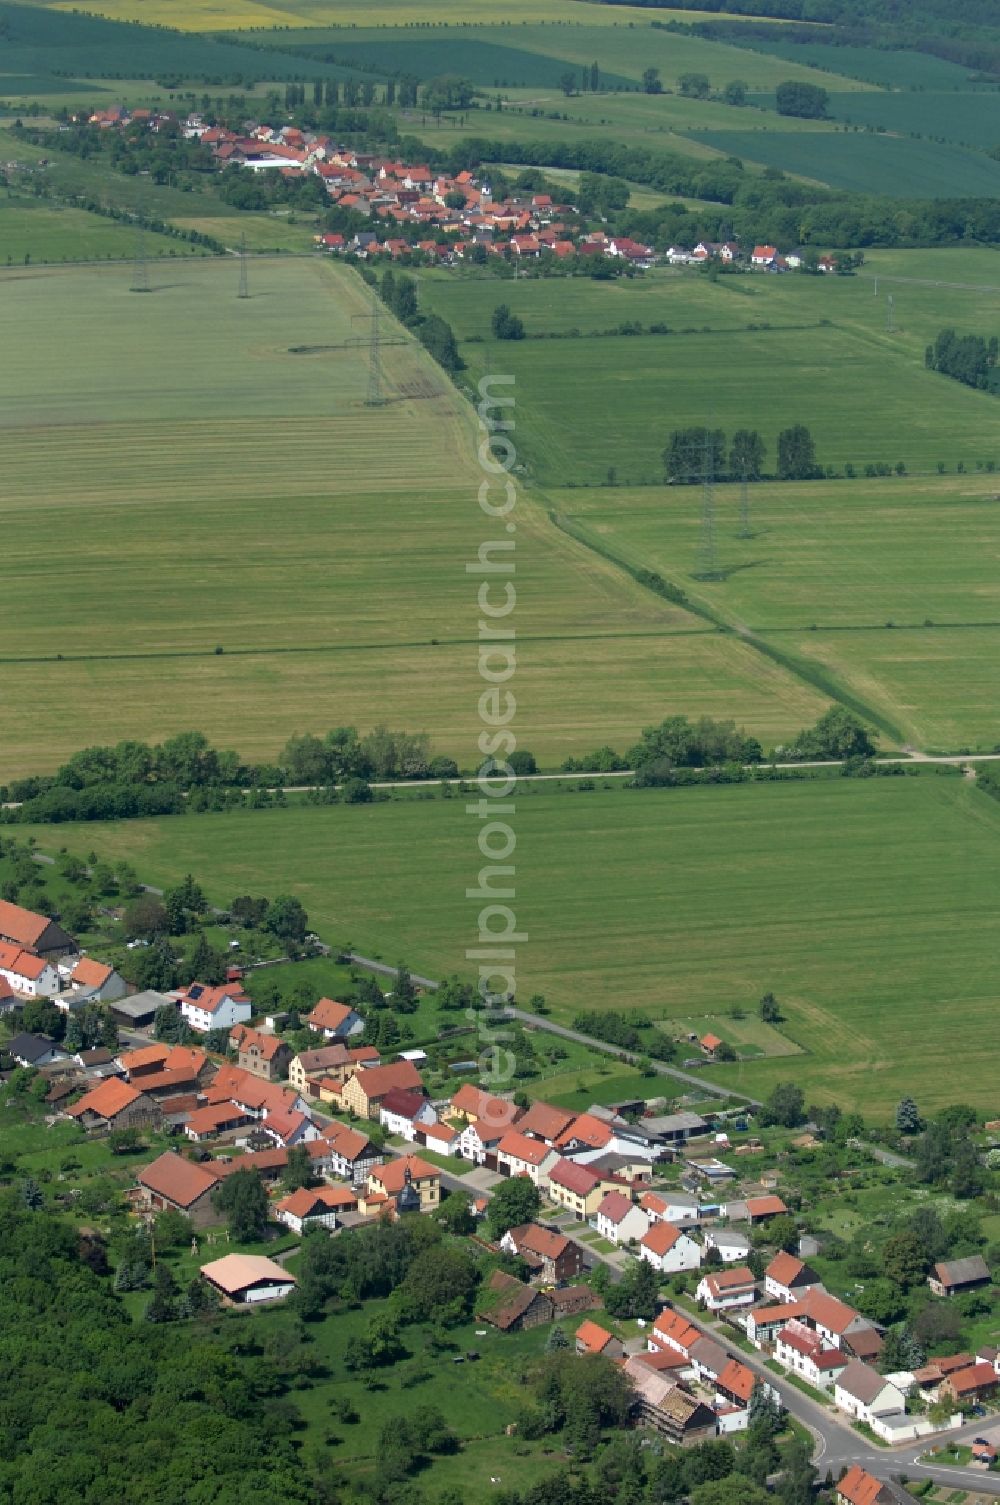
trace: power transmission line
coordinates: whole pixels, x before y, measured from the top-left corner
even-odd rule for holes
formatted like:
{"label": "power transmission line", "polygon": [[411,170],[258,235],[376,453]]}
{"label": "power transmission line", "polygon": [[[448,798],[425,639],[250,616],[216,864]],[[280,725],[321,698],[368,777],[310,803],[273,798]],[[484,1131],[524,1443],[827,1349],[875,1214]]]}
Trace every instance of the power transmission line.
{"label": "power transmission line", "polygon": [[244,231],[241,235],[239,251],[240,271],[238,298],[245,299],[249,297],[248,286],[246,236]]}
{"label": "power transmission line", "polygon": [[135,213],[136,217],[133,275],[131,291],[145,294],[150,291],[149,287],[146,242],[144,198],[140,196]]}
{"label": "power transmission line", "polygon": [[702,470],[702,500],[701,529],[695,578],[702,580],[720,579],[717,557],[715,519],[715,461],[714,434],[712,428],[706,428]]}

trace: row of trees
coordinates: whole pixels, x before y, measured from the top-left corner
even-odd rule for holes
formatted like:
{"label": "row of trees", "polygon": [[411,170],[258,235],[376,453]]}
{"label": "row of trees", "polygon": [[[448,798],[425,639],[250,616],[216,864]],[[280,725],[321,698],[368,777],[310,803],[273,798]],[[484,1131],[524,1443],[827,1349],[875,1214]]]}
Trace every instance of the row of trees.
{"label": "row of trees", "polygon": [[394,731],[380,725],[362,736],[354,727],[336,727],[321,737],[309,734],[290,736],[276,764],[245,762],[237,752],[215,749],[203,733],[190,730],[156,745],[126,739],[112,746],[91,746],[76,753],[52,775],[29,776],[0,787],[0,799],[32,803],[32,811],[39,811],[41,796],[48,796],[51,806],[86,807],[87,814],[66,815],[66,819],[103,818],[94,812],[106,802],[120,815],[172,813],[181,807],[181,796],[195,791],[341,782],[350,779],[398,779],[457,776],[457,766],[451,758],[432,756],[428,734]]}
{"label": "row of trees", "polygon": [[[673,715],[654,726],[643,729],[640,740],[621,755],[608,745],[580,759],[567,759],[562,766],[568,771],[612,772],[635,769],[639,785],[656,783],[658,775],[666,777],[675,769],[704,769],[758,764],[765,758],[761,743],[730,720],[721,722],[705,716],[694,721],[683,715]],[[845,761],[869,760],[877,753],[878,734],[844,706],[833,706],[810,728],[803,730],[790,745],[777,747],[772,755],[784,762]]]}
{"label": "row of trees", "polygon": [[997,390],[998,338],[994,336],[987,339],[978,335],[958,335],[953,328],[941,330],[934,342],[925,348],[925,366],[971,387],[983,390]]}
{"label": "row of trees", "polygon": [[[705,479],[722,480],[758,481],[763,478],[768,447],[757,429],[737,429],[728,444],[723,430],[694,425],[672,431],[662,457],[667,484],[697,484]],[[815,445],[811,432],[805,425],[796,424],[778,432],[776,478],[785,481],[821,478],[825,472],[817,463]]]}
{"label": "row of trees", "polygon": [[459,351],[451,326],[437,314],[423,314],[418,306],[416,282],[411,278],[397,275],[389,268],[382,275],[381,281],[377,284],[379,294],[384,302],[401,322],[411,328],[432,357],[450,374],[465,368]]}

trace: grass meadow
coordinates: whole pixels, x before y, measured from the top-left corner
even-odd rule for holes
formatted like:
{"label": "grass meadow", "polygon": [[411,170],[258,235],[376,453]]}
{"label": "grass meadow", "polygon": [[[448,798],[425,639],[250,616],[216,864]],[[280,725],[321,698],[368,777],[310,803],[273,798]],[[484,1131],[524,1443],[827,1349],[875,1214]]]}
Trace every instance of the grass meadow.
{"label": "grass meadow", "polygon": [[701,488],[580,489],[551,492],[548,497],[578,536],[634,567],[655,569],[721,618],[809,664],[863,704],[887,715],[902,739],[928,749],[993,748],[998,738],[996,657],[1000,647],[1000,586],[996,569],[1000,545],[1000,505],[996,476],[977,474],[794,485],[764,482],[749,489],[751,537],[742,538],[738,487],[718,488],[716,540],[721,579],[695,580],[701,531]]}
{"label": "grass meadow", "polygon": [[[130,267],[0,273],[0,335],[22,358],[0,375],[6,487],[0,506],[17,628],[0,657],[5,698],[23,712],[3,729],[2,776],[54,765],[72,749],[114,733],[155,739],[192,725],[249,756],[275,757],[291,731],[383,722],[431,733],[436,746],[471,766],[478,732],[477,607],[465,566],[484,540],[470,412],[422,350],[411,342],[386,346],[387,406],[366,408],[367,352],[359,345],[368,296],[353,272],[325,263],[256,260],[250,267],[250,300],[240,302],[234,261],[152,264],[149,296],[131,294]],[[656,599],[551,524],[543,509],[525,500],[518,542],[520,685],[524,741],[550,766],[603,740],[625,741],[668,710],[735,715],[774,742],[816,717],[824,701],[810,687],[682,610]],[[51,591],[52,561],[73,536],[73,589]]]}
{"label": "grass meadow", "polygon": [[1000,164],[983,154],[953,144],[868,132],[781,130],[706,130],[694,139],[717,150],[768,167],[773,167],[835,189],[913,199],[973,197],[995,197],[1000,191]]}
{"label": "grass meadow", "polygon": [[[516,914],[526,939],[518,948],[518,987],[522,998],[541,990],[558,1020],[587,1007],[640,1008],[659,1021],[753,1009],[764,990],[775,992],[785,1017],[781,1032],[804,1052],[791,1058],[767,1056],[711,1071],[714,1076],[756,1097],[791,1072],[810,1098],[883,1113],[907,1091],[916,1091],[925,1110],[961,1098],[993,1111],[1000,1044],[995,1028],[997,920],[993,892],[1000,875],[1000,807],[959,776],[927,773],[898,779],[815,781],[662,791],[531,792],[517,799]],[[42,844],[135,861],[144,879],[162,886],[192,870],[219,902],[244,889],[297,892],[317,929],[333,942],[383,954],[431,977],[468,969],[463,952],[476,942],[476,908],[463,897],[481,866],[475,827],[459,798],[94,825],[35,831]],[[961,1041],[976,1039],[977,1069],[971,1074]]]}
{"label": "grass meadow", "polygon": [[[422,273],[422,299],[453,324],[474,376],[486,365],[515,373],[526,414],[522,446],[536,478],[545,485],[605,483],[612,467],[619,482],[647,484],[661,479],[661,452],[672,428],[694,423],[759,428],[773,452],[778,431],[792,422],[806,422],[813,432],[821,464],[838,466],[903,461],[910,473],[1000,460],[996,399],[924,370],[924,348],[946,324],[967,331],[1000,326],[1000,262],[993,251],[871,252],[859,277],[733,275],[713,281],[695,271],[660,270],[610,285],[581,277],[560,282]],[[529,339],[500,345],[490,337],[490,315],[501,301],[522,317]],[[667,324],[669,335],[607,337],[621,322]],[[894,331],[887,328],[887,284],[874,279],[893,277]],[[531,339],[543,334],[578,335],[568,350],[565,341]],[[692,210],[692,240],[697,238],[698,215]]]}

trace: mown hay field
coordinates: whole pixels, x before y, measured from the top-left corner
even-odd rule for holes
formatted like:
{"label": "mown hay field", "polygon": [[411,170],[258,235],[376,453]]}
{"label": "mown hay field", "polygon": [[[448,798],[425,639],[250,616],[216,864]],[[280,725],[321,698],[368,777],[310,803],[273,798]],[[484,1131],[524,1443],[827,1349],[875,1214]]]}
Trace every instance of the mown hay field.
{"label": "mown hay field", "polygon": [[[764,990],[776,993],[786,1018],[781,1031],[804,1051],[791,1057],[767,1056],[710,1073],[757,1097],[791,1074],[812,1101],[835,1101],[876,1116],[912,1090],[926,1110],[959,1099],[994,1111],[1000,1037],[995,1030],[997,919],[993,894],[1000,877],[1000,807],[960,777],[924,772],[920,776],[639,792],[623,789],[518,794],[516,815],[516,922],[528,938],[516,948],[519,994],[544,993],[557,1019],[583,1008],[640,1008],[658,1021],[753,1008]],[[36,830],[42,844],[134,861],[145,880],[162,885],[193,871],[218,903],[249,890],[297,892],[323,936],[432,976],[469,971],[464,950],[476,944],[477,906],[463,897],[480,872],[477,827],[460,798],[357,807],[297,808],[232,816],[204,816]],[[955,1041],[972,1036],[978,1042],[974,1069]]]}
{"label": "mown hay field", "polygon": [[[467,766],[475,762],[478,710],[476,581],[464,568],[491,533],[478,506],[471,411],[424,352],[387,318],[384,408],[366,407],[368,294],[354,273],[329,263],[256,259],[250,266],[250,299],[240,301],[235,260],[152,263],[149,295],[131,293],[132,268],[12,270],[0,275],[0,339],[22,356],[0,374],[0,430],[5,458],[2,522],[8,571],[10,623],[0,663],[4,702],[19,708],[0,734],[0,777],[53,767],[76,746],[120,736],[159,738],[191,725],[249,756],[274,757],[292,731],[381,722],[431,733],[436,746]],[[625,741],[669,710],[739,717],[773,742],[816,716],[823,698],[748,647],[650,594],[552,525],[543,509],[524,499],[517,542],[519,685],[525,741],[550,765],[605,740]]]}
{"label": "mown hay field", "polygon": [[726,621],[750,631],[892,723],[900,739],[928,750],[992,749],[1000,739],[998,654],[1000,650],[1000,497],[996,475],[982,474],[798,484],[761,483],[748,488],[751,537],[742,537],[739,487],[718,487],[716,518],[718,580],[697,580],[701,531],[701,488],[656,488],[553,491],[548,497],[580,537],[633,567],[657,570]]}

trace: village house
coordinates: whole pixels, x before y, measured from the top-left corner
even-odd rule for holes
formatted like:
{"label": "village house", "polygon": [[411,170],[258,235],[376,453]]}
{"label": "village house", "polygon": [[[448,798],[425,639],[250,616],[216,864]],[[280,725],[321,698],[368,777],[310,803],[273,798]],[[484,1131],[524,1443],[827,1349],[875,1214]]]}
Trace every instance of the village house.
{"label": "village house", "polygon": [[301,1052],[292,1058],[288,1068],[288,1082],[299,1093],[322,1097],[319,1087],[323,1079],[343,1083],[355,1068],[370,1068],[381,1064],[380,1051],[374,1046],[349,1047],[339,1041],[313,1050]]}
{"label": "village house", "polygon": [[648,1341],[649,1350],[670,1349],[682,1356],[685,1360],[689,1360],[693,1346],[702,1336],[701,1330],[679,1311],[666,1306],[655,1319],[651,1335]]}
{"label": "village house", "polygon": [[62,984],[57,968],[53,963],[29,950],[0,941],[0,976],[18,994],[28,997],[42,997],[51,998],[60,992]]}
{"label": "village house", "polygon": [[862,1361],[854,1359],[834,1381],[834,1399],[837,1407],[855,1419],[874,1427],[886,1418],[901,1415],[905,1410],[905,1395],[893,1382]]}
{"label": "village house", "polygon": [[639,1241],[649,1229],[649,1216],[624,1193],[616,1191],[607,1191],[597,1208],[596,1223],[599,1234],[618,1246]]}
{"label": "village house", "polygon": [[544,1140],[527,1137],[517,1129],[511,1129],[503,1135],[497,1146],[497,1167],[500,1172],[512,1176],[525,1174],[538,1186],[541,1166],[554,1153]]}
{"label": "village house", "polygon": [[51,918],[38,914],[7,901],[0,901],[0,942],[29,951],[40,957],[48,959],[75,953],[78,949],[72,937]]}
{"label": "village house", "polygon": [[465,1128],[472,1127],[477,1130],[476,1139],[480,1148],[488,1143],[495,1146],[518,1118],[520,1111],[512,1101],[491,1094],[471,1083],[464,1083],[453,1095],[443,1114],[444,1118],[458,1128],[464,1158],[472,1159],[474,1154],[467,1154],[464,1147],[467,1142],[472,1145],[472,1139],[465,1140]]}
{"label": "village house", "polygon": [[503,1271],[494,1270],[479,1298],[476,1312],[477,1318],[495,1327],[502,1332],[513,1332],[527,1330],[552,1321],[554,1313],[554,1305],[548,1294],[524,1283]]}
{"label": "village house", "polygon": [[155,1101],[135,1087],[116,1077],[101,1081],[66,1111],[86,1129],[119,1130],[133,1128],[157,1128],[161,1121],[161,1110]]}
{"label": "village house", "polygon": [[75,992],[86,992],[89,1001],[102,1003],[116,1001],[124,997],[129,992],[128,983],[110,966],[90,957],[81,957],[76,963],[69,975],[69,987]]}
{"label": "village house", "polygon": [[945,1376],[939,1388],[939,1394],[954,1401],[957,1407],[968,1407],[994,1395],[1000,1383],[1000,1378],[992,1365],[986,1362],[977,1362]]}
{"label": "village house", "polygon": [[239,1067],[268,1081],[279,1081],[287,1076],[293,1053],[287,1043],[278,1036],[260,1031],[240,1023],[230,1031],[229,1038],[230,1046],[236,1048]]}
{"label": "village house", "polygon": [[330,1174],[349,1181],[356,1186],[366,1183],[371,1170],[383,1163],[383,1154],[362,1131],[347,1125],[335,1122],[330,1124],[322,1133],[318,1141],[311,1142],[310,1152],[317,1162],[326,1166]]}
{"label": "village house", "polygon": [[836,1485],[836,1505],[915,1505],[914,1497],[901,1486],[890,1481],[884,1482],[871,1475],[860,1464],[852,1464],[846,1470]]}
{"label": "village house", "polygon": [[751,1245],[748,1236],[740,1230],[726,1227],[713,1227],[706,1230],[703,1236],[703,1244],[706,1251],[713,1248],[717,1250],[724,1264],[745,1262],[750,1252]]}
{"label": "village house", "polygon": [[800,1375],[816,1388],[827,1390],[852,1361],[851,1357],[843,1348],[827,1346],[816,1332],[798,1319],[792,1318],[776,1335],[774,1349],[776,1359],[787,1368]]}
{"label": "village house", "polygon": [[639,1206],[647,1215],[651,1223],[665,1221],[681,1225],[690,1225],[698,1222],[701,1212],[701,1204],[697,1198],[682,1192],[670,1190],[659,1192],[651,1191],[644,1193],[640,1200]]}
{"label": "village house", "polygon": [[949,1261],[942,1261],[935,1264],[927,1280],[931,1291],[940,1296],[951,1296],[982,1288],[991,1284],[991,1276],[989,1268],[981,1254]]}
{"label": "village house", "polygon": [[621,1359],[624,1354],[624,1347],[621,1341],[610,1332],[592,1320],[586,1319],[575,1332],[575,1350],[578,1355],[585,1354],[599,1355],[611,1359]]}
{"label": "village house", "polygon": [[539,1100],[532,1103],[517,1122],[517,1129],[520,1134],[526,1137],[539,1140],[550,1146],[554,1145],[558,1137],[570,1127],[577,1115],[568,1110],[562,1109]]}
{"label": "village house", "polygon": [[406,1188],[418,1195],[420,1211],[434,1210],[440,1204],[440,1170],[413,1154],[391,1159],[388,1163],[372,1168],[367,1179],[367,1190],[372,1195],[380,1195],[396,1203]]}
{"label": "village house", "polygon": [[500,1241],[500,1248],[525,1260],[532,1272],[545,1285],[556,1285],[569,1281],[580,1275],[584,1268],[583,1250],[577,1243],[556,1230],[545,1228],[535,1222],[509,1229]]}
{"label": "village house", "polygon": [[700,1267],[701,1250],[695,1241],[674,1224],[661,1221],[652,1225],[641,1239],[638,1252],[645,1259],[662,1275]]}
{"label": "village house", "polygon": [[232,1253],[201,1267],[200,1274],[222,1297],[226,1305],[252,1305],[285,1298],[295,1287],[297,1279],[275,1261],[263,1256]]}
{"label": "village house", "polygon": [[574,1118],[573,1122],[556,1138],[554,1147],[566,1154],[571,1154],[604,1151],[615,1137],[613,1129],[605,1122],[588,1113],[582,1113]]}
{"label": "village house", "polygon": [[807,1291],[822,1287],[821,1279],[802,1261],[790,1253],[781,1250],[771,1261],[765,1270],[764,1277],[765,1293],[779,1302],[790,1302],[800,1299]]}
{"label": "village house", "polygon": [[252,1013],[251,1001],[238,984],[229,983],[212,987],[196,982],[179,995],[180,1013],[189,1027],[199,1033],[206,1033],[214,1029],[231,1030],[234,1025],[248,1022]]}
{"label": "village house", "polygon": [[573,1213],[578,1221],[585,1221],[595,1213],[603,1198],[605,1188],[601,1178],[584,1165],[559,1157],[547,1172],[547,1192],[551,1201]]}
{"label": "village house", "polygon": [[222,1179],[217,1167],[189,1160],[173,1151],[167,1151],[138,1172],[137,1179],[140,1196],[146,1208],[153,1212],[170,1208],[185,1213],[197,1228],[222,1220],[210,1201],[212,1192]]}
{"label": "village house", "polygon": [[276,1219],[299,1235],[312,1227],[324,1227],[332,1231],[338,1226],[338,1213],[357,1210],[357,1196],[346,1187],[323,1187],[312,1189],[301,1187],[278,1201],[274,1208]]}
{"label": "village house", "polygon": [[391,1136],[397,1136],[414,1143],[419,1125],[424,1127],[436,1123],[436,1112],[429,1100],[420,1093],[393,1088],[382,1098],[379,1107],[379,1121]]}
{"label": "village house", "polygon": [[5,1042],[4,1049],[20,1067],[37,1069],[68,1059],[68,1053],[52,1039],[47,1036],[21,1033]]}
{"label": "village house", "polygon": [[364,1029],[363,1020],[351,1006],[323,997],[318,1002],[310,1013],[305,1017],[304,1022],[312,1032],[322,1034],[326,1040],[344,1040]]}
{"label": "village house", "polygon": [[757,1290],[756,1280],[751,1271],[744,1266],[710,1273],[703,1276],[696,1289],[696,1297],[712,1312],[724,1311],[751,1306],[756,1298]]}
{"label": "village house", "polygon": [[417,1123],[414,1142],[442,1155],[458,1155],[459,1133],[453,1126],[439,1122],[426,1124]]}
{"label": "village house", "polygon": [[675,1445],[690,1446],[715,1437],[717,1428],[715,1413],[703,1402],[698,1400],[680,1385],[676,1379],[652,1370],[637,1356],[626,1361],[625,1370],[632,1382],[634,1393],[633,1409],[638,1423],[655,1429]]}
{"label": "village house", "polygon": [[753,1371],[734,1357],[728,1357],[727,1361],[715,1378],[716,1403],[745,1409],[743,1427],[749,1419],[748,1410],[757,1379]]}
{"label": "village house", "polygon": [[358,1118],[378,1120],[382,1101],[390,1091],[399,1090],[423,1094],[424,1090],[421,1077],[414,1064],[408,1061],[399,1061],[391,1064],[356,1070],[345,1083],[341,1093],[341,1105],[344,1110],[353,1112]]}

